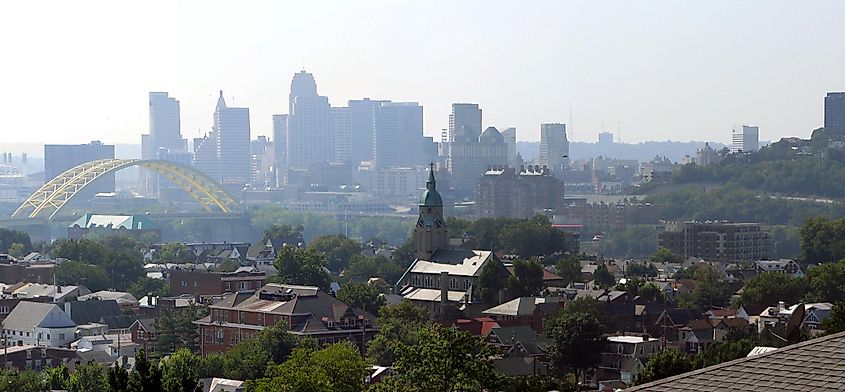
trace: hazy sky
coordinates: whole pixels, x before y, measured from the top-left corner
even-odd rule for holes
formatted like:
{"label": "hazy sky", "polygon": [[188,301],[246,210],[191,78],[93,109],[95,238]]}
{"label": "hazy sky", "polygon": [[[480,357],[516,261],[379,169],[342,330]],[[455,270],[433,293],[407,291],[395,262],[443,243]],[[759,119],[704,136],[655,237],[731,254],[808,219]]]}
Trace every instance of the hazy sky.
{"label": "hazy sky", "polygon": [[540,122],[568,122],[573,108],[575,141],[593,141],[601,127],[615,132],[621,122],[623,141],[662,140],[729,140],[731,126],[746,123],[760,125],[761,139],[770,140],[789,135],[806,136],[822,123],[824,92],[845,89],[845,1],[618,1],[356,1],[196,2],[174,1],[119,2],[19,1],[4,4],[0,19],[3,54],[0,61],[0,142],[83,143],[95,138],[110,143],[139,143],[148,126],[147,91],[168,91],[182,102],[182,135],[192,139],[209,130],[218,89],[222,89],[230,105],[250,107],[253,136],[272,133],[271,114],[286,112],[290,78],[303,67],[315,75],[319,92],[337,107],[360,97],[417,101],[424,105],[426,134],[436,135],[447,126],[451,102],[478,102],[484,110],[484,126],[516,126],[521,140],[537,140]]}

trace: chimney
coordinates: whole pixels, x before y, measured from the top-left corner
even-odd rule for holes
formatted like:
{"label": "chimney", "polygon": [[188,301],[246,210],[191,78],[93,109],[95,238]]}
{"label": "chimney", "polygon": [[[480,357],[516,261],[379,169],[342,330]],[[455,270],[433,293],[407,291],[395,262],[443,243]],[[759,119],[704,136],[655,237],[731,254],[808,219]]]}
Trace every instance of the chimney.
{"label": "chimney", "polygon": [[778,310],[784,310],[786,309],[784,301],[779,301],[778,304]]}
{"label": "chimney", "polygon": [[443,271],[440,273],[441,295],[441,303],[445,305],[448,301],[449,278],[449,274],[447,271]]}

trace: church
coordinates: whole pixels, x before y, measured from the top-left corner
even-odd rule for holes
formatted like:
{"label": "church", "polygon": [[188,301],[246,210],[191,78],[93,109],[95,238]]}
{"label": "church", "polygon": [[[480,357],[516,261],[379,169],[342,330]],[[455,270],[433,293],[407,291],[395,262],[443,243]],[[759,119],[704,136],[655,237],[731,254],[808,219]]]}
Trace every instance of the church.
{"label": "church", "polygon": [[397,283],[396,292],[416,305],[426,307],[432,314],[436,314],[447,304],[455,306],[458,310],[467,310],[474,305],[483,306],[478,295],[478,277],[486,263],[497,263],[500,268],[501,264],[492,251],[484,250],[452,249],[449,245],[448,229],[443,213],[443,203],[441,195],[437,190],[433,164],[431,165],[425,191],[422,194],[419,204],[419,217],[414,229],[415,259]]}

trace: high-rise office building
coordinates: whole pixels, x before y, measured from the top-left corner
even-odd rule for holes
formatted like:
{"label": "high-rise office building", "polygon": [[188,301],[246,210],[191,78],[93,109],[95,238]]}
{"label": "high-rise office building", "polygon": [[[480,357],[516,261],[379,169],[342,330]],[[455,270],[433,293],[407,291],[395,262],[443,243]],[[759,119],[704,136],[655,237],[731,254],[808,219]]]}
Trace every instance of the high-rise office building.
{"label": "high-rise office building", "polygon": [[217,158],[217,138],[215,130],[201,137],[193,139],[194,154],[192,164],[193,167],[213,179],[218,180],[220,177],[219,168],[219,162]]}
{"label": "high-rise office building", "polygon": [[289,111],[286,148],[287,169],[307,168],[316,163],[334,161],[337,152],[335,136],[330,107],[327,97],[317,95],[316,83],[312,74],[303,70],[295,74],[292,80],[289,98]]}
{"label": "high-rise office building", "polygon": [[739,129],[734,129],[732,132],[732,144],[730,150],[732,153],[743,152],[755,152],[758,150],[759,140],[759,128],[755,126],[742,125]]}
{"label": "high-rise office building", "polygon": [[351,158],[351,126],[350,111],[349,107],[331,107],[330,110],[333,130],[335,143],[335,152],[334,161],[339,162],[350,162]]}
{"label": "high-rise office building", "polygon": [[608,132],[600,132],[598,135],[598,144],[605,145],[609,145],[614,143],[613,134],[614,133]]}
{"label": "high-rise office building", "polygon": [[268,187],[275,186],[274,167],[275,158],[274,143],[265,136],[259,136],[251,142],[251,149],[252,175],[251,182],[253,187],[257,189],[263,189]]}
{"label": "high-rise office building", "polygon": [[450,174],[450,182],[453,189],[461,196],[470,196],[474,194],[478,180],[491,166],[498,167],[508,164],[507,146],[500,132],[494,127],[489,127],[478,137],[474,139],[463,132],[466,128],[461,126],[455,140],[446,144],[446,166]]}
{"label": "high-rise office building", "polygon": [[374,126],[373,141],[374,162],[376,167],[381,168],[400,166],[409,167],[421,165],[423,136],[423,108],[417,102],[383,102],[376,109]]}
{"label": "high-rise office building", "polygon": [[[88,144],[72,145],[58,145],[48,144],[44,146],[44,174],[46,182],[50,180],[67,170],[86,162],[103,159],[115,159],[115,153],[114,145],[108,145],[104,144],[99,141],[93,141]],[[101,192],[114,192],[115,188],[115,180],[114,173],[110,173],[96,183],[91,184],[87,194],[90,195]]]}
{"label": "high-rise office building", "polygon": [[220,93],[214,114],[214,123],[213,127],[216,134],[216,150],[220,168],[219,172],[221,182],[233,189],[237,189],[250,181],[252,170],[250,138],[249,108],[242,108],[228,107],[225,102],[222,91]]}
{"label": "high-rise office building", "polygon": [[825,131],[829,134],[845,134],[845,92],[828,92],[825,98],[824,119],[824,125]]}
{"label": "high-rise office building", "polygon": [[508,164],[512,167],[516,167],[517,159],[516,160],[517,152],[517,131],[515,127],[510,127],[500,132],[503,137],[506,145],[507,145],[508,159]]}
{"label": "high-rise office building", "polygon": [[547,123],[541,125],[540,133],[539,164],[542,166],[546,166],[551,170],[553,175],[560,176],[568,165],[569,159],[569,143],[566,134],[566,125],[561,123]]}
{"label": "high-rise office building", "polygon": [[276,177],[274,186],[281,186],[284,182],[284,175],[287,167],[286,163],[288,124],[288,114],[282,114],[280,115],[273,115],[273,140],[275,160],[274,165],[274,170]]}
{"label": "high-rise office building", "polygon": [[482,121],[482,112],[478,104],[462,103],[452,103],[452,111],[449,117],[449,141],[453,142],[458,139],[477,140],[481,133]]}
{"label": "high-rise office building", "polygon": [[[142,159],[162,159],[167,160],[177,157],[181,160],[187,153],[187,144],[181,135],[180,102],[165,92],[149,92],[149,135],[142,135]],[[164,194],[168,195],[181,194],[175,185],[165,182],[154,172],[147,170],[142,170],[141,177],[142,187],[147,194],[160,197]],[[161,192],[162,187],[169,188],[166,192]]]}
{"label": "high-rise office building", "polygon": [[374,159],[374,143],[375,117],[377,108],[381,106],[381,104],[390,101],[378,100],[372,100],[368,98],[360,100],[352,100],[348,101],[350,120],[350,160],[354,165],[363,161],[370,161]]}

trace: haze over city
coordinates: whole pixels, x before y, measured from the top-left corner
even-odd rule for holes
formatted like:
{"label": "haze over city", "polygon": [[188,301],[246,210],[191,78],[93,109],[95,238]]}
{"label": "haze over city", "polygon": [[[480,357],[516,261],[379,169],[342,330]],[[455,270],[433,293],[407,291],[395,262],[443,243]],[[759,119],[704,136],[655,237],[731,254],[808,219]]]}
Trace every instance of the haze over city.
{"label": "haze over city", "polygon": [[0,21],[7,57],[25,61],[7,61],[0,66],[2,142],[80,143],[98,139],[110,143],[139,143],[139,135],[148,130],[147,91],[167,91],[182,102],[182,134],[189,139],[209,131],[218,90],[222,89],[229,104],[251,108],[252,136],[272,134],[271,114],[285,113],[291,76],[303,68],[314,74],[320,95],[328,96],[333,106],[364,97],[418,102],[424,106],[424,134],[437,137],[447,125],[451,102],[477,102],[484,110],[484,126],[518,127],[520,140],[539,140],[539,123],[567,122],[570,141],[594,141],[599,130],[621,131],[622,141],[668,140],[708,140],[729,142],[731,127],[747,123],[760,126],[760,140],[775,140],[788,135],[805,137],[822,124],[821,102],[825,92],[845,89],[845,51],[840,50],[845,27],[838,19],[845,11],[843,2],[823,1],[799,4],[781,1],[727,2],[445,2],[246,2],[232,8],[216,2],[117,4],[111,2],[47,3],[16,2],[5,6]]}

